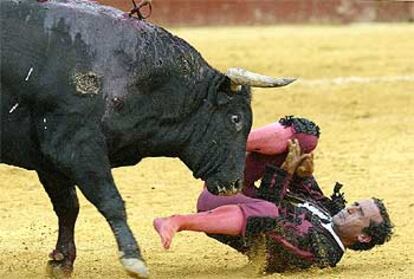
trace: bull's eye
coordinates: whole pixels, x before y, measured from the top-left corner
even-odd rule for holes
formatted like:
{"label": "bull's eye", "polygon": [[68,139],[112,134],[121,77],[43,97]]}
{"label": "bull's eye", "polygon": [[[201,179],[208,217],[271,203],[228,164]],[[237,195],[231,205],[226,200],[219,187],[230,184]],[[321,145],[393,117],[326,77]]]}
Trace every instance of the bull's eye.
{"label": "bull's eye", "polygon": [[240,115],[235,114],[231,116],[231,120],[236,130],[237,131],[241,131],[242,129],[242,120]]}
{"label": "bull's eye", "polygon": [[240,116],[238,115],[233,115],[232,114],[231,119],[234,124],[239,124],[240,122]]}

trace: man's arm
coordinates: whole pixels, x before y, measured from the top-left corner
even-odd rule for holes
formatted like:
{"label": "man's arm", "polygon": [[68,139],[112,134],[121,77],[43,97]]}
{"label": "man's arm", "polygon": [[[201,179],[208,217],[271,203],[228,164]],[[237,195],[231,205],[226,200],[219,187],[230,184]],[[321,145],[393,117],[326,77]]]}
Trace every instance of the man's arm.
{"label": "man's arm", "polygon": [[285,198],[288,189],[291,182],[292,176],[284,170],[275,166],[271,165],[267,165],[265,171],[264,175],[257,193],[258,198],[272,202],[277,206],[280,206],[281,201]]}
{"label": "man's arm", "polygon": [[[334,240],[330,237],[328,232],[324,232],[322,227],[315,223],[302,219],[302,213],[298,212],[295,218],[290,218],[282,217],[278,218],[260,217],[249,217],[247,224],[246,233],[247,241],[256,241],[260,235],[266,235],[266,248],[270,258],[274,258],[275,262],[269,262],[269,264],[277,268],[280,273],[289,267],[307,267],[315,265],[321,268],[335,266],[344,253]],[[281,260],[285,263],[280,265]]]}
{"label": "man's arm", "polygon": [[313,153],[312,155],[301,162],[300,166],[296,170],[294,177],[293,177],[290,189],[290,193],[295,196],[298,196],[304,199],[312,201],[329,211],[331,215],[335,215],[338,212],[345,207],[346,201],[344,197],[344,194],[340,192],[342,185],[336,182],[333,193],[329,198],[323,192],[319,186],[313,175],[314,168]]}
{"label": "man's arm", "polygon": [[292,180],[290,191],[291,195],[296,195],[305,199],[309,199],[318,203],[325,205],[331,201],[323,192],[319,186],[314,176],[305,177],[301,177],[297,175],[295,175]]}
{"label": "man's arm", "polygon": [[[315,257],[311,251],[299,247],[298,244],[305,234],[296,230],[298,229],[297,225],[286,221],[284,218],[258,217],[249,217],[247,224],[245,238],[246,236],[247,241],[255,241],[258,235],[264,234],[269,242],[268,250],[274,248],[282,249],[296,257],[297,257],[310,263],[314,261]],[[273,251],[267,251],[271,253]]]}
{"label": "man's arm", "polygon": [[292,178],[301,162],[310,157],[310,154],[301,154],[300,148],[299,144],[297,140],[289,140],[289,151],[284,162],[283,163],[280,168],[276,166],[272,165],[267,165],[263,176],[262,181],[257,193],[258,197],[268,201],[270,201],[278,205],[285,197],[291,184]]}
{"label": "man's arm", "polygon": [[325,195],[319,186],[317,182],[313,176],[306,177],[302,177],[295,175],[292,180],[290,188],[290,194],[301,197],[306,200],[310,200],[321,206],[327,210],[332,216],[334,215],[345,207],[346,201],[343,193],[339,192],[342,187],[342,184],[337,182],[333,190],[333,194],[329,197]]}

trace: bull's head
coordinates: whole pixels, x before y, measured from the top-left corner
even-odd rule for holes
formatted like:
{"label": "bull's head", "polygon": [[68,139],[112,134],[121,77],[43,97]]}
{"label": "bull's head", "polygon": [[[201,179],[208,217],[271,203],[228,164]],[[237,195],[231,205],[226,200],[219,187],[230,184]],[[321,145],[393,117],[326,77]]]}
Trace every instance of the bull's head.
{"label": "bull's head", "polygon": [[218,75],[209,90],[208,98],[205,99],[198,117],[203,117],[194,121],[197,126],[195,130],[197,135],[193,135],[191,142],[180,157],[193,170],[195,178],[200,178],[206,181],[208,191],[217,195],[231,195],[240,191],[243,185],[243,177],[246,141],[252,125],[252,119],[250,87],[278,87],[287,85],[296,79],[286,78],[274,78],[261,75],[237,68],[231,68],[224,74]]}

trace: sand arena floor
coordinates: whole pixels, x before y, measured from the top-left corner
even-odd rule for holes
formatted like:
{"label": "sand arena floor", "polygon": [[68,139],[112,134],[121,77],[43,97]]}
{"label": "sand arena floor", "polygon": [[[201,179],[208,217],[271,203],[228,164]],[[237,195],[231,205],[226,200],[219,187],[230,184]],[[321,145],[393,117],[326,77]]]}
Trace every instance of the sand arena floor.
{"label": "sand arena floor", "polygon": [[[238,28],[179,29],[173,31],[193,44],[212,65],[222,70],[237,65],[256,71],[279,76],[296,76],[301,80],[285,89],[255,90],[253,102],[255,128],[290,114],[305,116],[317,122],[322,128],[321,140],[316,153],[316,175],[323,189],[330,192],[335,181],[343,182],[349,202],[364,197],[377,196],[385,199],[396,227],[394,238],[390,243],[369,253],[348,252],[336,268],[267,276],[270,278],[414,278],[414,236],[413,232],[414,198],[413,189],[414,167],[414,24],[387,25],[314,26]],[[114,170],[116,182],[126,202],[130,224],[142,248],[151,271],[152,278],[199,278],[236,279],[257,277],[248,266],[245,258],[232,250],[199,233],[180,233],[175,239],[171,250],[166,252],[161,247],[158,237],[152,228],[152,219],[157,216],[193,212],[196,199],[203,183],[194,179],[190,171],[177,159],[145,159],[139,166]],[[33,172],[0,165],[0,278],[45,278],[44,269],[48,254],[54,246],[57,235],[57,221],[45,192]],[[105,221],[85,199],[81,196],[81,208],[76,231],[78,258],[75,267],[74,278],[127,278],[117,259],[117,251],[114,239]]]}

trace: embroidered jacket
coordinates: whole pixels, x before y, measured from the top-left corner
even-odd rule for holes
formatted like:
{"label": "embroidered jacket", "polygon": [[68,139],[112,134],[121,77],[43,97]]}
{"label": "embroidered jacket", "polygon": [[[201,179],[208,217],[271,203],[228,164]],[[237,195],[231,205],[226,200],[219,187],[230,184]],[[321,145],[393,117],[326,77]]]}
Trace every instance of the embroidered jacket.
{"label": "embroidered jacket", "polygon": [[336,184],[333,195],[329,198],[324,195],[313,177],[305,178],[296,177],[292,178],[283,170],[275,166],[267,165],[259,189],[247,189],[251,196],[272,202],[279,208],[280,216],[276,218],[262,217],[250,217],[247,221],[246,235],[242,237],[234,237],[219,235],[211,235],[216,239],[250,256],[255,254],[251,251],[257,249],[258,245],[265,249],[266,264],[263,271],[270,272],[281,272],[292,269],[301,268],[307,268],[311,266],[317,266],[321,268],[335,266],[340,260],[344,252],[344,247],[332,228],[331,217],[346,206],[343,194],[338,193],[342,185]]}
{"label": "embroidered jacket", "polygon": [[305,178],[296,177],[292,179],[286,172],[275,166],[268,165],[257,193],[259,198],[275,203],[279,207],[280,217],[276,219],[266,218],[249,218],[247,228],[247,238],[255,239],[260,232],[266,236],[267,262],[266,271],[273,272],[281,272],[288,269],[309,267],[315,265],[321,268],[336,265],[344,254],[344,248],[339,238],[333,230],[331,217],[345,206],[343,196],[339,192],[340,186],[336,186],[332,199],[325,197],[317,183],[313,177]]}

